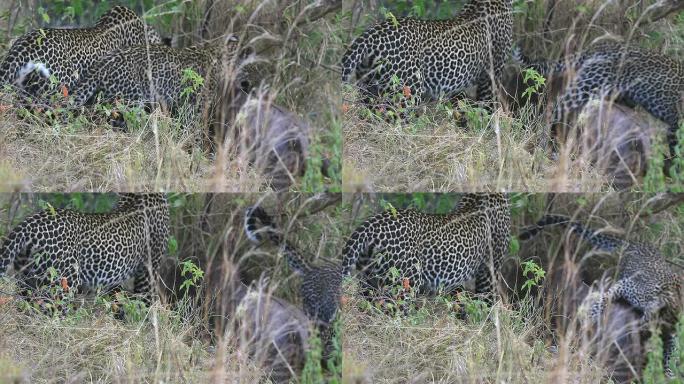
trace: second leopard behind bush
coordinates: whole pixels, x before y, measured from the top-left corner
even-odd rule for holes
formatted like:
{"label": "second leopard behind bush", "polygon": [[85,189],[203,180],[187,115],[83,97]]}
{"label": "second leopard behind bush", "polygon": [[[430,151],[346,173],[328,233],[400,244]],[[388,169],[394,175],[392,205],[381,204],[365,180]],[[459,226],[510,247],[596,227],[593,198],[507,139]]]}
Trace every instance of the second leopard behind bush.
{"label": "second leopard behind bush", "polygon": [[116,50],[104,55],[93,65],[86,70],[73,93],[76,106],[81,106],[95,102],[99,93],[102,101],[111,102],[118,100],[143,106],[160,103],[173,110],[185,102],[200,108],[210,105],[218,90],[218,85],[225,76],[238,76],[236,55],[239,49],[239,42],[235,36],[231,35],[202,45],[179,49],[169,47],[161,44],[148,46],[139,45]]}

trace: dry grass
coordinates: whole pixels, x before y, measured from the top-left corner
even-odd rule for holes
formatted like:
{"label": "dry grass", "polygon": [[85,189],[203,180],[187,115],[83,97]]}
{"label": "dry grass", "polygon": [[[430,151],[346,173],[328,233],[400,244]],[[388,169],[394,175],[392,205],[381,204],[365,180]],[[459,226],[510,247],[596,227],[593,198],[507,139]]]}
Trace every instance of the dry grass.
{"label": "dry grass", "polygon": [[[589,331],[583,316],[586,312],[587,287],[581,288],[583,280],[588,283],[610,273],[617,259],[591,250],[561,229],[549,229],[531,241],[521,243],[520,251],[507,259],[502,270],[505,299],[484,312],[482,321],[471,315],[465,321],[458,316],[454,297],[418,298],[408,316],[393,316],[374,308],[362,297],[354,279],[346,288],[347,302],[342,310],[344,354],[343,367],[345,383],[556,383],[560,382],[587,383],[602,382],[611,371],[606,366],[622,364],[619,369],[627,369],[611,348],[617,334],[633,325],[628,322],[638,318],[628,306],[613,308],[615,317],[607,330],[613,334],[601,337]],[[596,193],[592,194],[533,194],[517,196],[513,218],[513,235],[519,233],[522,227],[534,223],[544,211],[574,216],[594,228],[636,241],[648,241],[659,247],[668,258],[681,263],[679,239],[684,229],[680,208],[672,207],[662,212],[652,213],[653,203],[663,196],[644,194]],[[520,287],[527,277],[521,274],[520,261],[534,260],[547,271],[543,286],[533,289],[531,298],[525,298]],[[384,195],[395,207],[400,199],[393,195]],[[435,201],[431,194],[421,194],[427,202]],[[643,344],[650,351],[653,344]]]}
{"label": "dry grass", "polygon": [[[393,318],[378,312],[371,313],[358,310],[360,298],[354,295],[344,313],[344,372],[348,382],[383,383],[414,383],[423,382],[446,383],[509,383],[554,382],[557,377],[556,366],[558,358],[539,337],[543,326],[540,312],[530,308],[515,311],[499,303],[490,309],[484,322],[462,321],[442,302],[430,301],[416,313],[406,317]],[[600,377],[600,369],[594,366],[587,360],[574,355],[566,368],[566,378],[578,383],[595,383]]]}
{"label": "dry grass", "polygon": [[[271,190],[269,176],[265,175],[263,162],[255,162],[246,149],[253,149],[259,143],[251,143],[249,148],[239,147],[255,135],[247,130],[239,135],[231,134],[238,129],[221,115],[230,131],[224,147],[211,152],[206,142],[208,127],[197,119],[184,116],[172,117],[158,109],[139,115],[138,127],[122,132],[114,131],[103,116],[93,117],[96,113],[89,111],[77,118],[53,122],[40,116],[20,117],[20,105],[10,93],[0,91],[0,191],[125,191],[262,192]],[[293,175],[294,183],[289,189],[298,191],[340,190],[339,175],[329,178],[321,177],[320,163],[324,157],[338,170],[342,143],[338,111],[339,81],[330,75],[330,66],[341,48],[339,36],[341,28],[331,16],[300,24],[296,30],[282,20],[275,22],[268,17],[282,2],[272,1],[266,11],[256,1],[238,13],[231,12],[230,18],[209,30],[212,37],[232,32],[240,36],[243,45],[250,44],[258,51],[249,75],[254,88],[268,87],[268,101],[291,112],[309,125],[307,168],[305,175]],[[201,23],[204,12],[193,13],[215,2],[197,2],[183,8],[188,14],[175,15],[180,20],[193,17],[184,30],[162,31],[186,45],[199,43],[191,23]],[[17,32],[32,22],[32,17],[16,21]],[[231,1],[216,2],[212,9],[228,6],[236,7]],[[305,40],[317,35],[316,43]],[[6,33],[13,36],[19,33],[12,30]]]}
{"label": "dry grass", "polygon": [[[98,382],[131,383],[194,383],[198,382],[229,383],[256,382],[267,377],[259,362],[248,358],[246,351],[251,340],[242,340],[245,344],[220,341],[214,346],[197,334],[205,325],[197,315],[198,311],[185,304],[185,310],[170,310],[157,303],[143,313],[144,318],[139,322],[115,320],[103,305],[86,304],[64,318],[49,317],[35,310],[23,310],[13,301],[0,306],[0,382],[9,383]],[[10,285],[4,282],[2,288],[4,294]],[[229,339],[235,334],[227,334]]]}
{"label": "dry grass", "polygon": [[[592,154],[571,145],[555,154],[548,145],[550,126],[547,116],[537,110],[509,108],[510,100],[502,98],[503,106],[497,106],[490,118],[470,121],[466,128],[459,126],[457,116],[445,111],[445,107],[432,105],[419,108],[419,116],[402,123],[388,123],[375,117],[367,117],[368,111],[357,100],[356,90],[346,91],[344,99],[350,104],[344,120],[344,150],[343,185],[345,191],[411,192],[416,191],[506,191],[585,192],[608,191],[625,185],[613,185],[615,175],[595,162],[596,152]],[[554,12],[546,31],[545,22],[551,1],[539,1],[518,5],[524,9],[514,15],[514,40],[526,53],[539,60],[556,60],[568,45],[571,51],[580,49],[595,38],[612,34],[624,37],[630,36],[635,43],[648,48],[661,50],[676,58],[681,58],[682,23],[674,18],[635,28],[632,18],[636,8],[621,2],[596,1],[579,4],[575,2],[554,2]],[[359,30],[382,18],[382,12],[361,18]],[[524,89],[511,89],[509,79],[504,78],[504,92],[519,98]],[[601,158],[615,148],[603,144]],[[643,175],[637,174],[635,178],[639,184]],[[620,125],[612,125],[611,130],[619,129]],[[604,109],[610,109],[607,102]]]}
{"label": "dry grass", "polygon": [[430,191],[437,192],[460,191],[573,191],[580,192],[605,190],[605,176],[588,161],[569,161],[570,154],[561,155],[561,161],[553,160],[546,149],[544,129],[535,121],[521,122],[502,110],[497,110],[486,124],[486,128],[460,127],[454,115],[429,109],[427,113],[410,124],[391,124],[375,118],[365,119],[360,117],[360,107],[349,110],[345,123],[345,133],[343,183],[345,191],[359,190],[393,192]]}
{"label": "dry grass", "polygon": [[268,188],[262,184],[265,180],[256,169],[250,168],[248,159],[244,156],[231,159],[221,169],[204,153],[199,145],[203,132],[182,129],[175,121],[157,110],[149,115],[142,123],[142,128],[134,132],[117,132],[106,126],[88,123],[79,128],[50,126],[35,120],[19,120],[10,113],[5,113],[0,124],[0,158],[3,159],[0,172],[7,175],[0,184],[1,190],[66,191],[156,191],[160,190],[187,191],[258,191]]}
{"label": "dry grass", "polygon": [[[104,308],[88,309],[82,308],[65,319],[48,317],[34,310],[19,310],[15,302],[3,304],[0,313],[0,351],[0,382],[46,383],[53,382],[175,382],[204,381],[209,377],[213,364],[212,355],[200,341],[192,339],[194,325],[179,320],[178,314],[156,305],[145,314],[146,320],[136,323],[116,321]],[[5,295],[10,284],[3,283],[2,290]]]}
{"label": "dry grass", "polygon": [[[268,382],[268,368],[275,342],[282,353],[293,340],[289,334],[293,329],[311,333],[311,326],[302,310],[297,280],[273,247],[257,248],[249,244],[242,232],[242,216],[247,205],[262,201],[275,216],[272,197],[267,194],[214,194],[211,207],[205,211],[206,195],[178,196],[171,200],[181,203],[172,209],[172,233],[178,244],[178,251],[162,261],[163,297],[175,304],[156,304],[139,314],[141,320],[127,315],[127,321],[116,320],[107,304],[92,294],[78,294],[75,299],[76,307],[65,317],[49,317],[34,309],[27,309],[27,303],[17,298],[14,278],[0,277],[0,382],[168,382],[172,383],[193,382],[234,383]],[[308,228],[304,236],[291,236],[307,257],[325,252],[326,239],[333,238],[342,242],[336,226],[330,234],[323,224],[335,221],[325,211],[282,225]],[[36,209],[38,197],[0,194],[0,234]],[[183,280],[178,263],[189,259],[204,269],[205,290],[190,289],[192,302],[182,301],[179,286]],[[302,214],[319,200],[312,196],[293,194],[280,200],[280,208]],[[236,290],[240,277],[247,283],[262,275],[270,276],[269,280],[246,296]],[[304,356],[299,353],[295,373],[302,368]],[[58,206],[48,195],[40,196]],[[112,198],[101,194],[99,200]]]}

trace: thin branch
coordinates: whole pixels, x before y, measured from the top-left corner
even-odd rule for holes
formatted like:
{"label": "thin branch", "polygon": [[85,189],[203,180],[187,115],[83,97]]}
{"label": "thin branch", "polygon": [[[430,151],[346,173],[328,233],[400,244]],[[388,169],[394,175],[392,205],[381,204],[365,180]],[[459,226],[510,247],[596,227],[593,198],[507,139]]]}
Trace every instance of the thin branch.
{"label": "thin branch", "polygon": [[312,22],[324,17],[330,13],[341,10],[342,6],[342,0],[316,0],[316,1],[306,6],[300,15],[297,17],[296,26],[299,26],[303,24]]}
{"label": "thin branch", "polygon": [[676,12],[684,10],[684,0],[660,0],[647,8],[644,14],[636,25],[640,26],[657,21],[666,17]]}
{"label": "thin branch", "polygon": [[312,215],[324,210],[329,207],[337,204],[341,201],[342,195],[341,193],[321,193],[313,196],[305,201],[301,208],[297,211],[296,217],[299,218],[305,216]]}
{"label": "thin branch", "polygon": [[552,22],[554,17],[556,6],[556,0],[550,0],[547,6],[546,15],[543,27],[543,38],[546,39],[549,37],[551,25]]}
{"label": "thin branch", "polygon": [[676,205],[684,203],[684,194],[664,193],[660,193],[648,200],[647,204],[649,208],[648,210],[644,210],[639,213],[639,217],[647,217],[659,213],[668,209]]}

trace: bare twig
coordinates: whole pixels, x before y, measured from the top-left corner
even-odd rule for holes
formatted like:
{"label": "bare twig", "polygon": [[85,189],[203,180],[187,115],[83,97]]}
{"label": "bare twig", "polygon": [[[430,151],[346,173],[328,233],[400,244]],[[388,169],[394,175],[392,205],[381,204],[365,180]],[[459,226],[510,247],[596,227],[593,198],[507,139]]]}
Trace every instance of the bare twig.
{"label": "bare twig", "polygon": [[340,10],[342,7],[342,0],[318,0],[305,7],[298,19],[295,26],[299,26],[303,24],[312,22],[326,16],[330,13]]}
{"label": "bare twig", "polygon": [[647,217],[659,213],[668,209],[674,206],[684,203],[684,194],[666,193],[660,193],[649,199],[647,204],[649,208],[648,210],[643,210],[639,213],[639,217]]}
{"label": "bare twig", "polygon": [[660,0],[647,8],[644,14],[640,19],[637,26],[640,26],[657,21],[666,17],[676,12],[684,10],[684,0]]}
{"label": "bare twig", "polygon": [[298,212],[296,216],[298,218],[305,216],[312,215],[324,210],[329,207],[338,204],[341,200],[342,196],[341,193],[321,193],[315,195],[308,199],[302,207]]}

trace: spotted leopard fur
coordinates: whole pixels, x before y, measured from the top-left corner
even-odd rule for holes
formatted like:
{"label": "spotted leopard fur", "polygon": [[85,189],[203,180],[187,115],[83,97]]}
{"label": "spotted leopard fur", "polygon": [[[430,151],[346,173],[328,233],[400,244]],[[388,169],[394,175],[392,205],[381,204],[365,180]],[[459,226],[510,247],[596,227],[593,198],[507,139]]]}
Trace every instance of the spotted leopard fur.
{"label": "spotted leopard fur", "polygon": [[311,318],[329,325],[334,319],[338,306],[342,276],[339,265],[328,261],[321,265],[310,265],[297,250],[288,242],[284,240],[282,235],[269,215],[260,207],[250,207],[247,211],[245,217],[245,233],[253,243],[262,243],[265,239],[281,247],[280,249],[291,269],[302,277],[301,294],[304,305],[305,313]]}
{"label": "spotted leopard fur", "polygon": [[585,51],[570,56],[558,62],[547,62],[533,63],[523,55],[519,55],[519,60],[535,69],[545,76],[556,74],[572,74],[565,91],[559,96],[553,110],[552,123],[562,123],[567,113],[580,109],[591,99],[615,96],[628,105],[638,105],[669,126],[668,140],[670,156],[674,156],[674,149],[677,142],[676,134],[680,122],[684,117],[684,63],[673,59],[668,56],[641,48],[616,42],[604,42],[595,44]]}
{"label": "spotted leopard fur", "polygon": [[643,321],[647,323],[659,316],[664,322],[662,333],[665,346],[663,364],[667,374],[672,375],[670,360],[675,350],[676,336],[675,325],[684,308],[682,301],[682,274],[674,271],[674,266],[668,263],[660,251],[649,244],[632,242],[592,230],[566,216],[556,215],[546,215],[533,226],[522,232],[518,237],[522,240],[528,239],[546,227],[553,225],[561,225],[569,227],[573,233],[588,241],[592,245],[599,249],[620,254],[616,283],[592,305],[591,316],[596,322],[603,313],[607,303],[619,300],[624,301],[643,314]]}
{"label": "spotted leopard fur", "polygon": [[42,95],[49,90],[50,82],[46,78],[53,77],[70,92],[85,70],[94,64],[104,54],[118,48],[137,45],[160,44],[161,40],[157,33],[149,27],[130,9],[120,6],[115,6],[102,16],[93,27],[74,29],[53,29],[43,28],[34,30],[20,37],[13,43],[0,65],[0,85],[10,84],[34,96]]}
{"label": "spotted leopard fur", "polygon": [[[150,303],[156,291],[157,272],[162,259],[167,252],[169,233],[169,210],[166,197],[159,194],[122,194],[116,208],[108,213],[99,214],[83,213],[68,209],[46,210],[27,217],[8,234],[0,249],[0,275],[4,275],[11,264],[28,287],[33,288],[60,283],[64,277],[70,289],[78,291],[98,288],[106,290],[117,288],[128,279],[134,278],[134,290],[145,302]],[[54,282],[49,272],[54,269],[58,273]]]}
{"label": "spotted leopard fur", "polygon": [[367,104],[394,90],[393,77],[399,78],[398,91],[406,86],[417,104],[426,99],[451,98],[473,85],[477,86],[477,100],[487,101],[493,98],[492,80],[500,81],[503,66],[510,52],[512,43],[512,8],[510,0],[471,0],[453,20],[422,20],[411,18],[392,19],[374,25],[353,41],[342,60],[342,81],[349,82],[355,73]]}
{"label": "spotted leopard fur", "polygon": [[271,217],[259,206],[248,208],[245,215],[244,228],[247,237],[254,243],[259,244],[266,240],[280,247],[280,252],[284,255],[289,267],[301,277],[300,293],[303,303],[303,309],[307,316],[316,323],[323,345],[323,360],[327,361],[331,356],[334,346],[332,342],[334,337],[332,324],[338,310],[341,292],[342,277],[340,265],[330,261],[325,261],[315,265],[308,263],[295,247],[286,241]]}
{"label": "spotted leopard fur", "polygon": [[[449,292],[471,280],[475,280],[476,292],[491,298],[494,291],[496,278],[503,260],[507,254],[510,237],[510,216],[508,199],[504,194],[469,194],[462,197],[455,211],[446,215],[428,214],[411,210],[386,211],[369,218],[353,232],[343,251],[343,275],[350,275],[354,267],[359,271],[368,285],[375,288],[399,285],[407,278],[410,285],[422,293],[436,293],[441,290]],[[390,268],[396,268],[401,274],[398,280],[390,274]]]}
{"label": "spotted leopard fur", "polygon": [[155,103],[163,104],[173,110],[184,101],[183,92],[193,86],[190,82],[183,80],[185,70],[190,69],[203,78],[202,88],[188,94],[187,103],[203,108],[208,100],[218,92],[219,77],[225,73],[225,67],[232,65],[239,46],[238,40],[233,34],[226,37],[198,46],[181,49],[172,48],[161,44],[146,46],[133,46],[115,50],[104,55],[92,66],[86,70],[73,92],[75,106],[81,106],[94,102],[97,94],[101,94],[102,100],[110,102],[116,100],[137,103],[145,106]]}

